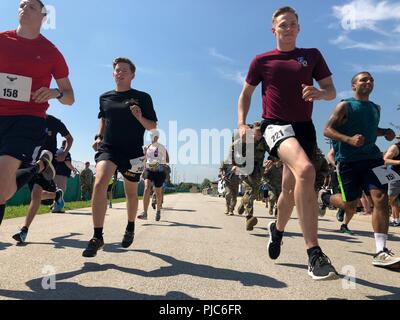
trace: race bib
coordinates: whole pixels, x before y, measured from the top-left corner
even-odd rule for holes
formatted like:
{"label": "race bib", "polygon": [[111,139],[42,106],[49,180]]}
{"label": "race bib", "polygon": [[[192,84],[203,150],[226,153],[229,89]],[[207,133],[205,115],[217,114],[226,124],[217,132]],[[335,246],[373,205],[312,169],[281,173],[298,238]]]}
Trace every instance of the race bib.
{"label": "race bib", "polygon": [[0,73],[0,98],[3,99],[18,101],[25,102],[29,102],[31,98],[32,82],[32,78],[17,75],[2,73]]}
{"label": "race bib", "polygon": [[389,168],[385,165],[373,169],[373,171],[377,177],[382,185],[385,185],[391,183],[391,182],[400,181],[400,175],[393,170]]}
{"label": "race bib", "polygon": [[131,168],[129,171],[136,174],[140,174],[143,173],[145,166],[145,157],[142,157],[138,158],[130,160]]}
{"label": "race bib", "polygon": [[290,125],[281,126],[277,125],[269,125],[266,129],[266,131],[264,136],[267,143],[270,149],[271,150],[275,149],[274,148],[280,141],[285,140],[288,138],[295,137],[295,133],[293,127]]}

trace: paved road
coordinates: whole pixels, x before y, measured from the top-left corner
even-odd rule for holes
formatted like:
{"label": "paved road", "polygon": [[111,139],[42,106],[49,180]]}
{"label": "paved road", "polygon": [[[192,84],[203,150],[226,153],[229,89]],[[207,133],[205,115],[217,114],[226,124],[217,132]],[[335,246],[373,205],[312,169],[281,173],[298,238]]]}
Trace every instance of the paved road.
{"label": "paved road", "polygon": [[[253,232],[245,232],[245,219],[239,216],[227,217],[223,214],[224,200],[201,195],[184,194],[167,196],[161,223],[155,222],[153,211],[148,222],[137,222],[135,246],[127,250],[121,249],[120,243],[126,222],[124,204],[118,205],[108,213],[105,231],[106,247],[95,259],[84,259],[81,254],[92,234],[90,209],[77,210],[63,215],[46,215],[38,217],[31,228],[27,247],[16,247],[11,237],[22,223],[23,219],[6,220],[0,228],[0,299],[165,299],[258,300],[283,299],[400,299],[400,273],[374,268],[371,264],[374,243],[369,217],[357,217],[351,227],[359,232],[357,236],[342,235],[337,232],[338,226],[332,211],[320,222],[321,245],[340,273],[355,272],[356,278],[355,286],[343,279],[329,282],[314,282],[307,275],[307,263],[304,245],[296,217],[289,224],[280,261],[273,262],[268,259],[266,250],[267,236],[266,227],[271,220],[259,202],[256,212],[260,222]],[[389,247],[400,253],[400,229],[392,229]],[[43,290],[43,283],[48,287],[55,282],[56,290]],[[52,272],[56,272],[56,281],[44,277]]]}

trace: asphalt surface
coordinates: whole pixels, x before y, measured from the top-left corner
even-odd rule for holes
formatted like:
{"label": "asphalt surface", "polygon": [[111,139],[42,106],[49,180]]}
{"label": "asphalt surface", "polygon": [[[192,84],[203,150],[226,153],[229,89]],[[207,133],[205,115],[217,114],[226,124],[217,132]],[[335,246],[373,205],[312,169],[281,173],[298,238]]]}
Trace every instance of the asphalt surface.
{"label": "asphalt surface", "polygon": [[[57,300],[113,299],[120,300],[273,300],[400,299],[400,281],[399,272],[376,268],[371,265],[375,246],[369,217],[356,217],[350,227],[358,234],[354,236],[339,234],[339,225],[332,211],[320,220],[320,244],[324,251],[331,259],[342,278],[334,281],[317,282],[308,277],[306,251],[296,216],[290,222],[286,231],[282,255],[275,263],[267,257],[267,225],[273,218],[269,216],[262,203],[257,203],[255,213],[260,221],[252,233],[245,231],[245,219],[239,216],[229,217],[224,215],[224,199],[195,194],[179,194],[166,197],[161,222],[154,222],[155,213],[151,209],[149,220],[136,222],[136,235],[134,245],[125,251],[120,245],[126,224],[125,204],[119,204],[109,211],[106,219],[105,234],[106,247],[95,258],[85,259],[81,255],[93,233],[90,209],[75,210],[66,214],[38,216],[31,227],[26,246],[17,246],[11,237],[24,222],[21,218],[4,221],[0,229],[0,299]],[[388,247],[394,251],[400,253],[400,228],[391,228]]]}

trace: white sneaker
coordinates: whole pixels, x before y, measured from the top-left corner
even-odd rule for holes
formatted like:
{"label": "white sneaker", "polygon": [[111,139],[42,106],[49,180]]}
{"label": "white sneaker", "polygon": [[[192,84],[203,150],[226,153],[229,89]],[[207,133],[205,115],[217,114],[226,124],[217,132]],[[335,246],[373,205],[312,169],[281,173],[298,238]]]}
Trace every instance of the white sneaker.
{"label": "white sneaker", "polygon": [[380,252],[375,256],[374,257],[373,261],[373,265],[377,267],[392,269],[399,269],[400,267],[400,258],[395,257],[393,253],[389,250],[386,247],[384,250]]}
{"label": "white sneaker", "polygon": [[147,213],[145,213],[143,212],[142,214],[137,217],[137,219],[143,220],[147,220],[148,218]]}

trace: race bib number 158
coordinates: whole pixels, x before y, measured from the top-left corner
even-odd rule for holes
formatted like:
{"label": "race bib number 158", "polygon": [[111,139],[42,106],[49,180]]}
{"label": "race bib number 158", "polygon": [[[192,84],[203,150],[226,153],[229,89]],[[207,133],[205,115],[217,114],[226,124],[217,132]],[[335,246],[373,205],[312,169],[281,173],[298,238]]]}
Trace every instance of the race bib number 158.
{"label": "race bib number 158", "polygon": [[32,78],[17,75],[2,73],[0,73],[0,98],[2,99],[18,101],[25,102],[29,102],[31,98]]}

